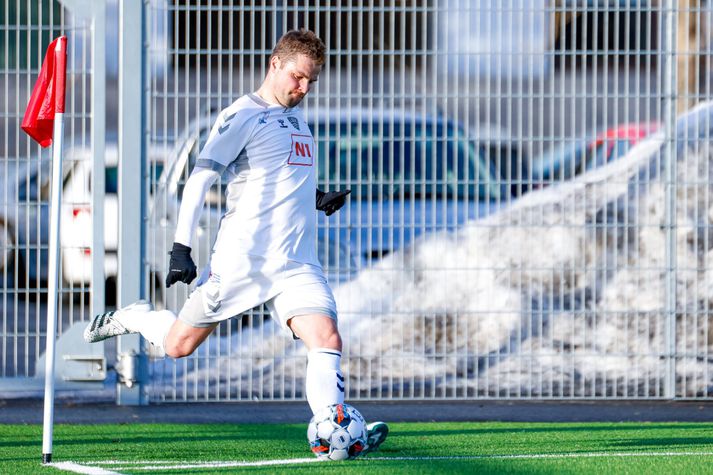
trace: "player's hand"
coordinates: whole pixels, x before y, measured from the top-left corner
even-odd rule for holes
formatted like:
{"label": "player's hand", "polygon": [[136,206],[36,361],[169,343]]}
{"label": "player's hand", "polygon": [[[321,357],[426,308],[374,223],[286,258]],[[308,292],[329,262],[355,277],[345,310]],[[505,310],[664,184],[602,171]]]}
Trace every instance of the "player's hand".
{"label": "player's hand", "polygon": [[179,281],[189,284],[197,277],[197,269],[195,264],[190,255],[191,248],[180,243],[174,242],[170,255],[169,270],[166,279],[166,286],[167,288]]}
{"label": "player's hand", "polygon": [[345,204],[347,195],[352,191],[350,189],[339,191],[328,192],[326,193],[318,189],[316,191],[316,206],[317,210],[324,211],[328,217],[338,210]]}

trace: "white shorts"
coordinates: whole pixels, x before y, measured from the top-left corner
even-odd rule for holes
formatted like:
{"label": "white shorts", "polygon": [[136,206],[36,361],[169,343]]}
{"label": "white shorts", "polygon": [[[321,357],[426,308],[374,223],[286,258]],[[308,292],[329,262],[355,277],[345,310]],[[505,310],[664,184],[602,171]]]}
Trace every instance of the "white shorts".
{"label": "white shorts", "polygon": [[322,271],[321,267],[292,261],[271,260],[256,256],[240,256],[243,265],[231,266],[232,269],[245,269],[239,274],[226,275],[215,269],[211,270],[208,280],[192,292],[179,314],[178,319],[193,327],[210,327],[222,321],[239,315],[261,304],[265,303],[272,316],[284,329],[288,330],[288,321],[294,316],[310,314],[318,314],[337,319],[336,304],[331,290]]}

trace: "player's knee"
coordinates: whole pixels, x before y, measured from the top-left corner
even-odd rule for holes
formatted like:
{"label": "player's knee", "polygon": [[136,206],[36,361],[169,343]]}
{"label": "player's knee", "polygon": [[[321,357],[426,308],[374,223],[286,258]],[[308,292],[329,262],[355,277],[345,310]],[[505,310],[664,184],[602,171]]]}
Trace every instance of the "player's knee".
{"label": "player's knee", "polygon": [[303,340],[305,344],[309,349],[318,348],[328,348],[341,351],[342,347],[342,341],[335,320],[323,315],[307,315],[295,317],[287,323],[296,336]]}
{"label": "player's knee", "polygon": [[319,342],[315,346],[322,348],[328,348],[337,350],[341,352],[342,350],[342,340],[340,335],[335,328],[334,331],[322,334],[319,338]]}
{"label": "player's knee", "polygon": [[173,358],[180,358],[188,356],[192,354],[197,346],[192,345],[190,341],[186,340],[180,341],[166,341],[165,344],[164,350],[167,355]]}

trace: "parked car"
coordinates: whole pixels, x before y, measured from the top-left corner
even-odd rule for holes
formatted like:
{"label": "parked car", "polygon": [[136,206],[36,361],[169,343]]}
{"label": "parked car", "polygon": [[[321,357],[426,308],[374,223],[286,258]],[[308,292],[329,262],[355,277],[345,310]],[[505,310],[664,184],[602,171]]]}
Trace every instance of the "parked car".
{"label": "parked car", "polygon": [[534,158],[529,172],[532,183],[535,188],[569,179],[586,171],[600,166],[625,155],[631,147],[658,129],[660,125],[655,122],[625,124],[614,127],[593,136],[572,140],[566,140],[561,144]]}
{"label": "parked car", "polygon": [[0,287],[12,286],[17,288],[38,287],[48,280],[49,204],[51,170],[49,159],[36,159],[26,161],[8,160],[0,163]]}
{"label": "parked car", "polygon": [[491,159],[491,144],[479,140],[455,122],[444,118],[398,111],[372,113],[357,109],[341,113],[317,115],[312,121],[311,127],[317,143],[318,159],[318,182],[324,190],[349,188],[353,190],[347,205],[334,217],[319,216],[319,230],[329,236],[328,242],[346,242],[358,266],[362,267],[411,242],[420,235],[442,230],[453,231],[468,221],[485,216],[511,198],[510,183],[501,178],[498,163]]}
{"label": "parked car", "polygon": [[[440,230],[454,230],[468,220],[489,214],[510,196],[510,183],[501,180],[489,144],[479,143],[453,121],[431,116],[414,116],[402,111],[383,113],[354,109],[347,112],[325,112],[307,116],[318,150],[318,184],[323,190],[348,188],[352,190],[348,204],[332,217],[318,213],[318,256],[332,285],[351,279],[363,267],[410,242],[419,235]],[[165,290],[164,279],[168,253],[171,247],[184,185],[208,136],[215,118],[204,117],[192,123],[167,160],[162,174],[153,192],[148,223],[148,261],[156,288],[153,296],[155,300],[175,301],[175,287]],[[194,258],[200,267],[209,263],[214,238],[225,209],[225,191],[228,179],[221,178],[208,192],[192,245]]]}
{"label": "parked car", "polygon": [[505,128],[492,124],[482,124],[469,129],[470,137],[474,138],[479,153],[493,164],[503,182],[504,190],[514,197],[518,197],[530,190],[528,159],[518,140]]}
{"label": "parked car", "polygon": [[[91,149],[86,147],[69,147],[65,152],[65,176],[63,180],[63,187],[60,235],[62,258],[62,276],[66,283],[79,286],[88,284],[91,280],[92,270],[92,225],[93,221],[91,204],[92,200],[93,172]],[[105,190],[103,206],[104,220],[104,272],[107,279],[116,278],[118,267],[117,249],[118,245],[118,223],[119,219],[118,200],[118,149],[115,137],[109,137],[105,150],[105,166],[104,170]],[[167,154],[164,148],[152,147],[150,155],[150,170],[155,176],[160,175]]]}

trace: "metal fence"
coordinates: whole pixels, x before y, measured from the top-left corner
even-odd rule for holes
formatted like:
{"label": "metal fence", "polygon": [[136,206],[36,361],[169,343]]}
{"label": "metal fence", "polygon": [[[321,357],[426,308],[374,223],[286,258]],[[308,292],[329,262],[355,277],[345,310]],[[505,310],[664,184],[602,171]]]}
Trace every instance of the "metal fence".
{"label": "metal fence", "polygon": [[[20,1],[5,1],[0,9],[0,115],[2,123],[0,138],[0,390],[30,394],[41,388],[43,366],[37,363],[45,348],[46,326],[49,232],[50,163],[51,149],[42,149],[20,130],[20,124],[49,42],[61,34],[69,37],[65,124],[65,192],[62,209],[65,225],[62,235],[62,257],[58,332],[64,332],[75,323],[87,320],[92,310],[102,310],[104,306],[104,269],[92,270],[92,261],[103,263],[103,245],[97,245],[99,234],[92,233],[91,214],[98,216],[103,223],[102,206],[95,206],[103,197],[103,189],[92,195],[87,166],[92,164],[93,144],[102,151],[100,164],[103,169],[104,128],[103,65],[103,38],[98,40],[90,34],[94,19],[103,5],[72,12],[56,1],[46,0]],[[102,52],[98,62],[95,52],[97,41]],[[80,223],[71,223],[85,216],[90,220]],[[61,381],[57,388],[65,388],[67,381]],[[85,187],[80,187],[79,179],[85,180]]]}
{"label": "metal fence", "polygon": [[[332,2],[150,0],[144,3],[144,174],[147,197],[142,261],[144,293],[159,305],[179,311],[189,289],[163,286],[182,188],[217,112],[261,84],[272,47],[282,33],[297,27],[311,28],[328,44],[328,62],[303,107],[318,146],[318,183],[323,190],[351,188],[350,203],[330,219],[319,215],[319,254],[337,300],[349,399],[550,398],[611,398],[708,399],[713,386],[710,265],[711,173],[709,146],[713,121],[710,72],[711,6],[703,1],[395,0]],[[222,324],[192,356],[179,360],[151,358],[147,389],[151,402],[302,399],[306,352],[257,308]],[[10,269],[2,293],[4,359],[10,362],[24,341],[40,341],[41,320]],[[193,247],[199,267],[205,267],[224,206],[221,182],[210,191]],[[17,150],[35,151],[14,128],[26,103],[23,91],[5,113],[5,155],[9,164]],[[30,84],[36,69],[4,66],[5,98],[13,97],[12,82]],[[74,139],[89,133],[91,106],[84,102],[71,111],[87,125],[69,130]],[[96,249],[91,246],[93,289],[99,289]],[[12,326],[24,312],[28,330],[22,336]],[[20,373],[5,363],[5,379]],[[110,183],[112,167],[108,158],[104,180]],[[116,273],[135,280],[130,268]],[[11,200],[3,212],[21,208]],[[116,221],[106,205],[105,221]]]}
{"label": "metal fence", "polygon": [[[152,223],[168,216],[152,235],[157,245],[147,267],[159,276],[164,270],[181,186],[217,112],[243,94],[256,90],[264,76],[271,47],[283,32],[296,27],[312,28],[328,44],[328,62],[304,107],[319,147],[319,185],[325,189],[352,188],[351,203],[333,218],[320,218],[320,254],[338,300],[349,399],[479,398],[707,398],[712,385],[707,281],[710,110],[675,119],[708,96],[710,6],[698,2],[438,1],[393,1],[365,2],[150,2],[148,25],[166,32],[165,40],[149,47],[150,141],[170,148],[183,170],[173,187],[155,181]],[[306,352],[256,311],[221,326],[194,356],[181,361],[163,360],[153,364],[152,399],[159,400],[293,399],[301,397]],[[218,185],[205,209],[207,219],[196,240],[200,264],[205,266],[223,205]],[[156,284],[153,288],[176,311],[187,295],[168,294]]]}

